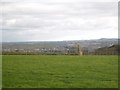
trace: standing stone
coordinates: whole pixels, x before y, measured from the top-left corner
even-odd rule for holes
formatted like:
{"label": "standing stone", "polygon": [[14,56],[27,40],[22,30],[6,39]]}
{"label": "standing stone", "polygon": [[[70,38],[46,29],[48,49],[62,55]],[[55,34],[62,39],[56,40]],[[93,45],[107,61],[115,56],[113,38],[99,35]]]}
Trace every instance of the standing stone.
{"label": "standing stone", "polygon": [[78,45],[78,55],[82,56],[83,54],[83,53],[79,44]]}

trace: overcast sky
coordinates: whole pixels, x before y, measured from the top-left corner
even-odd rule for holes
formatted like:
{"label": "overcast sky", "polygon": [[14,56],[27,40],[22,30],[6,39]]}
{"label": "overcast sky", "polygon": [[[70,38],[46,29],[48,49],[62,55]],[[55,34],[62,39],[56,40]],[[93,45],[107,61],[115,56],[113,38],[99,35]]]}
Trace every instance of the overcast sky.
{"label": "overcast sky", "polygon": [[0,23],[2,23],[2,32],[3,40],[4,42],[23,41],[52,41],[73,40],[93,39],[104,38],[117,38],[118,36],[118,4],[117,2],[113,2],[113,0],[109,0],[109,2],[103,2],[106,0],[99,0],[102,2],[98,2],[87,0],[84,1],[80,0],[25,0],[23,3],[23,0],[5,0],[0,3],[2,7],[2,15],[4,16],[1,16]]}

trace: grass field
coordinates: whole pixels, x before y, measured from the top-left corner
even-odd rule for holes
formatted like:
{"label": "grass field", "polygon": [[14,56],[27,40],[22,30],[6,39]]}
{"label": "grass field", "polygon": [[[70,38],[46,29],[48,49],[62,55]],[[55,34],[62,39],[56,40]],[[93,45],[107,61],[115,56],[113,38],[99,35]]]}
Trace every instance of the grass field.
{"label": "grass field", "polygon": [[65,55],[61,56],[39,55],[9,55],[7,56],[3,55],[3,88],[117,88],[118,86],[118,57],[116,56],[63,56]]}

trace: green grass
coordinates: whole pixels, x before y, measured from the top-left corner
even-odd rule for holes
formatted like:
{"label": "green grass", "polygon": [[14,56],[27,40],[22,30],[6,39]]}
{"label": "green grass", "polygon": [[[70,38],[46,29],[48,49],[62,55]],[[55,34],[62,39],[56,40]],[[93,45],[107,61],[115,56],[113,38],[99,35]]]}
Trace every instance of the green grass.
{"label": "green grass", "polygon": [[7,56],[3,55],[3,88],[117,88],[118,86],[118,57],[116,56],[64,56],[60,56],[40,55],[9,55]]}

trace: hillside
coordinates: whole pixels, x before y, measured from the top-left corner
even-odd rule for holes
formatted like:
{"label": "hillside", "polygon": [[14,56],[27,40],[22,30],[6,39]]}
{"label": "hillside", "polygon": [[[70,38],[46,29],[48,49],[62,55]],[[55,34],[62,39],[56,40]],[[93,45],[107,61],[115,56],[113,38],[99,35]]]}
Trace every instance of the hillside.
{"label": "hillside", "polygon": [[83,51],[87,51],[92,52],[99,48],[106,47],[110,47],[110,46],[118,44],[118,39],[109,39],[101,38],[103,39],[87,40],[79,40],[63,41],[47,41],[43,42],[45,41],[40,42],[42,41],[30,42],[3,42],[2,45],[2,51],[5,52],[25,52],[30,53],[30,52],[34,53],[43,54],[68,54],[68,52],[71,53],[69,52],[76,54],[77,52],[77,47],[78,43]]}
{"label": "hillside", "polygon": [[119,51],[120,45],[113,45],[109,47],[106,47],[100,48],[96,50],[96,54],[101,55],[118,55]]}

